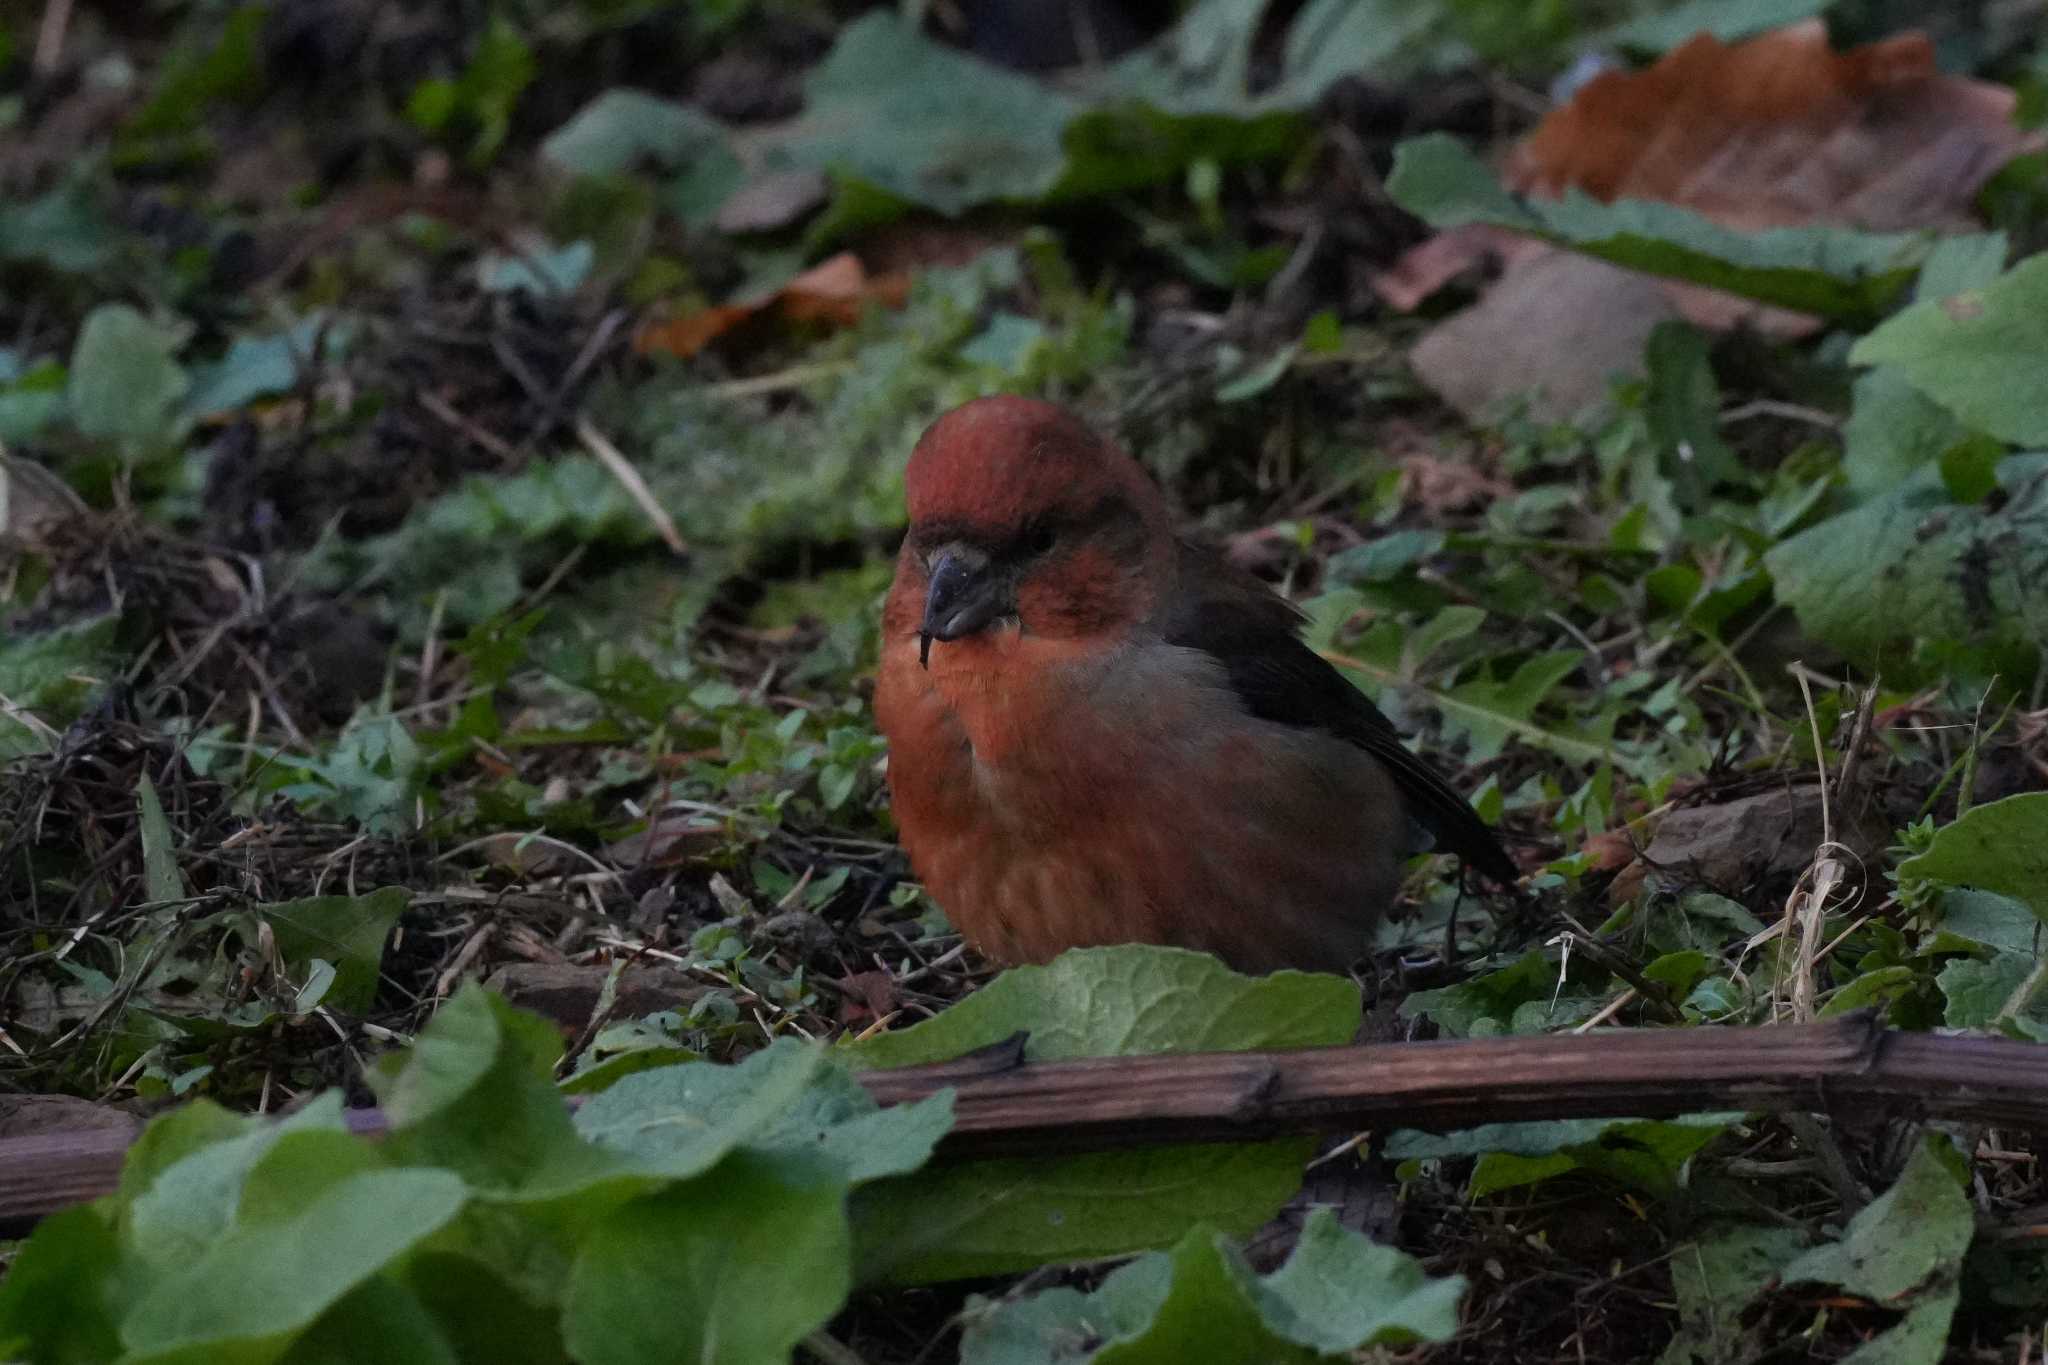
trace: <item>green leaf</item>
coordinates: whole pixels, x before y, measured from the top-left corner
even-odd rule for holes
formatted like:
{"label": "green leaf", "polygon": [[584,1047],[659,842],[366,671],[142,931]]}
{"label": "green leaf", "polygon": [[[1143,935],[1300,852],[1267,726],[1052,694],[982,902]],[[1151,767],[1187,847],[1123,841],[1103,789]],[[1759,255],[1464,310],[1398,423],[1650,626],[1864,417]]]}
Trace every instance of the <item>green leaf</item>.
{"label": "green leaf", "polygon": [[321,1316],[281,1359],[280,1365],[353,1365],[372,1360],[393,1365],[459,1365],[461,1358],[435,1319],[412,1290],[381,1274],[366,1281]]}
{"label": "green leaf", "polygon": [[232,10],[217,38],[205,43],[180,43],[161,63],[153,97],[128,120],[127,131],[143,135],[168,133],[196,127],[213,100],[244,99],[259,93],[264,74],[261,47],[262,30],[269,13],[267,4],[247,4]]}
{"label": "green leaf", "polygon": [[322,1312],[454,1217],[466,1197],[462,1181],[449,1171],[414,1169],[363,1172],[338,1182],[295,1215],[259,1226],[233,1228],[191,1261],[157,1276],[131,1305],[120,1326],[132,1362],[185,1358],[244,1361],[273,1359]]}
{"label": "green leaf", "polygon": [[1937,469],[1925,469],[1892,493],[1803,531],[1767,552],[1765,559],[1780,600],[1794,607],[1804,628],[1859,660],[1896,666],[1899,642],[1918,638],[1990,651],[2024,648],[2030,653],[2048,644],[2048,604],[2034,588],[2048,570],[2048,456],[2015,456],[2000,464],[1997,476],[2007,496],[2002,505],[1959,506],[1950,502]]}
{"label": "green leaf", "polygon": [[39,265],[59,272],[82,274],[106,267],[113,259],[117,240],[106,205],[107,187],[87,169],[76,169],[59,186],[24,202],[0,203],[0,261]]}
{"label": "green leaf", "polygon": [[130,1156],[123,1174],[123,1242],[131,1257],[167,1273],[188,1266],[226,1235],[236,1221],[248,1176],[276,1144],[295,1133],[341,1129],[340,1095],[330,1093],[279,1123],[227,1115],[208,1103],[193,1104],[155,1121]]}
{"label": "green leaf", "polygon": [[1020,1271],[1044,1264],[1091,1260],[1170,1244],[1199,1222],[1245,1237],[1264,1225],[1299,1188],[1303,1167],[1318,1144],[1312,1139],[1135,1150],[1065,1158],[1014,1158],[943,1164],[908,1178],[881,1180],[856,1192],[851,1203],[863,1283],[921,1283]]}
{"label": "green leaf", "polygon": [[94,676],[106,667],[119,617],[111,614],[85,619],[47,631],[8,631],[0,641],[0,694],[9,704],[0,707],[0,762],[24,755],[47,753],[53,737],[85,710],[95,685]]}
{"label": "green leaf", "polygon": [[156,324],[126,304],[102,304],[88,315],[80,331],[69,365],[68,400],[73,423],[84,436],[153,445],[170,439],[175,430],[174,416],[187,388],[187,376],[174,357],[183,340],[179,331]]}
{"label": "green leaf", "polygon": [[1738,1113],[1696,1115],[1669,1121],[1614,1119],[1544,1121],[1488,1125],[1441,1135],[1402,1130],[1390,1135],[1384,1153],[1393,1160],[1480,1155],[1466,1193],[1472,1199],[1582,1169],[1660,1198],[1676,1194],[1686,1161],[1743,1116]]}
{"label": "green leaf", "polygon": [[1843,429],[1845,471],[1852,491],[1861,502],[1892,493],[1915,471],[1938,460],[1943,452],[1964,436],[1964,429],[1945,409],[1922,394],[1898,370],[1881,366],[1860,376],[1855,383],[1851,414]]}
{"label": "green leaf", "polygon": [[1993,1024],[2004,1006],[2035,969],[2030,956],[2012,952],[1996,952],[1986,961],[1962,957],[1944,964],[1936,980],[1946,1000],[1943,1023],[1950,1028],[1985,1030]]}
{"label": "green leaf", "polygon": [[589,1365],[634,1365],[670,1361],[695,1365],[785,1365],[798,1342],[833,1317],[852,1286],[851,1247],[844,1207],[844,1187],[836,1182],[788,1183],[786,1164],[759,1154],[737,1154],[700,1179],[625,1205],[608,1215],[588,1237],[571,1273],[563,1326],[571,1354]]}
{"label": "green leaf", "polygon": [[2004,271],[2010,248],[2005,232],[1945,235],[1934,246],[1921,270],[1916,290],[1919,301],[1939,299],[1990,285]]}
{"label": "green leaf", "polygon": [[1508,966],[1448,987],[1410,993],[1399,1005],[1403,1018],[1430,1017],[1448,1034],[1458,1038],[1502,1032],[1521,1006],[1550,1000],[1558,991],[1559,970],[1540,950],[1532,950]]}
{"label": "green leaf", "polygon": [[1783,27],[1828,10],[1833,0],[1686,0],[1672,8],[1656,10],[1621,22],[1585,37],[1582,47],[1589,52],[1611,47],[1661,54],[1705,32],[1728,42]]}
{"label": "green leaf", "polygon": [[1709,493],[1719,486],[1740,481],[1744,475],[1740,461],[1719,435],[1720,392],[1711,364],[1711,342],[1705,333],[1685,322],[1660,322],[1651,333],[1644,353],[1649,377],[1643,412],[1649,432],[1664,457],[1664,470],[1679,487],[1687,506],[1704,506]]}
{"label": "green leaf", "polygon": [[144,872],[144,890],[148,901],[159,903],[183,901],[189,893],[178,866],[174,836],[153,783],[145,771],[138,778],[139,826]]}
{"label": "green leaf", "polygon": [[844,1047],[841,1052],[860,1066],[897,1067],[947,1059],[1027,1032],[1026,1056],[1031,1060],[1254,1048],[1332,1045],[1349,1040],[1357,1026],[1361,1001],[1355,984],[1343,978],[1289,971],[1253,978],[1233,973],[1211,955],[1181,949],[1131,946],[1069,950],[1049,965],[1014,968],[931,1020]]}
{"label": "green leaf", "polygon": [[575,1129],[583,1138],[628,1161],[634,1169],[676,1178],[695,1176],[711,1168],[744,1143],[766,1133],[774,1122],[793,1108],[825,1064],[821,1048],[785,1037],[732,1066],[700,1062],[642,1072],[624,1078],[586,1102],[574,1118]]}
{"label": "green leaf", "polygon": [[1783,1283],[1816,1282],[1830,1284],[1886,1307],[1906,1310],[1907,1318],[1848,1357],[1867,1364],[1878,1361],[1932,1365],[1941,1358],[1958,1296],[1958,1274],[1976,1228],[1970,1203],[1934,1147],[1947,1139],[1929,1136],[1916,1150],[1896,1184],[1854,1217],[1839,1241],[1812,1249],[1783,1266],[1778,1276]]}
{"label": "green leaf", "polygon": [[0,1278],[0,1358],[37,1361],[49,1365],[103,1365],[121,1352],[114,1318],[119,1246],[105,1212],[93,1206],[69,1208],[44,1220],[14,1257],[5,1276]]}
{"label": "green leaf", "polygon": [[1887,1008],[1902,995],[1915,989],[1919,984],[1918,973],[1910,966],[1896,965],[1877,968],[1854,977],[1833,994],[1819,1012],[1821,1017],[1831,1017],[1869,1007],[1882,1006]]}
{"label": "green leaf", "polygon": [[1090,1360],[1097,1365],[1184,1365],[1346,1359],[1360,1348],[1447,1340],[1457,1329],[1457,1304],[1465,1285],[1461,1277],[1430,1281],[1412,1258],[1342,1228],[1326,1209],[1311,1215],[1286,1265],[1261,1281],[1230,1245],[1208,1230],[1191,1231],[1170,1253],[1152,1254],[1117,1270],[1093,1294],[1058,1288],[984,1309],[970,1321],[960,1349],[963,1365],[1043,1365]]}
{"label": "green leaf", "polygon": [[1930,247],[1931,234],[1876,234],[1831,227],[1799,227],[1740,232],[1668,203],[1634,199],[1603,203],[1572,189],[1561,199],[1516,199],[1454,137],[1436,132],[1399,145],[1386,190],[1398,204],[1440,230],[1479,222],[1520,232],[1626,268],[1721,289],[1768,304],[1854,322],[1875,319],[1904,290]]}
{"label": "green leaf", "polygon": [[1732,1365],[1761,1356],[1764,1343],[1748,1340],[1742,1322],[1744,1311],[1777,1277],[1779,1270],[1802,1250],[1802,1236],[1794,1228],[1738,1226],[1676,1248],[1669,1263],[1678,1305],[1680,1329],[1659,1359],[1659,1365]]}
{"label": "green leaf", "polygon": [[[1164,1245],[1183,1235],[1198,1217],[1233,1234],[1254,1231],[1294,1190],[1314,1143],[1292,1139],[1258,1144],[1119,1152],[1073,1158],[1023,1158],[954,1164],[869,1186],[854,1197],[862,1278],[903,1282],[995,1273]],[[951,1057],[1025,1032],[1030,1059],[1337,1044],[1349,1040],[1357,1026],[1359,999],[1353,982],[1287,971],[1260,978],[1238,976],[1207,955],[1182,950],[1132,946],[1070,951],[1048,966],[1015,968],[933,1020],[842,1049],[863,1066],[900,1066]]]}
{"label": "green leaf", "polygon": [[287,329],[261,336],[239,335],[219,360],[194,367],[183,410],[188,418],[215,416],[240,409],[259,398],[291,391],[300,380],[300,367],[314,359],[316,345],[324,357],[335,358],[344,353],[354,332],[348,325],[333,322],[326,313],[314,312]]}
{"label": "green leaf", "polygon": [[439,1009],[411,1051],[385,1071],[370,1074],[392,1126],[385,1144],[395,1161],[444,1167],[459,1173],[472,1189],[504,1200],[545,1200],[586,1189],[621,1172],[621,1161],[581,1140],[550,1078],[562,1041],[551,1023],[512,1008],[496,995],[470,983]]}
{"label": "green leaf", "polygon": [[2017,444],[2048,445],[2048,406],[2037,402],[2032,379],[2048,361],[2048,257],[2035,254],[1984,287],[1915,303],[1860,340],[1850,352],[1851,363],[1890,366],[1932,399],[1948,408],[1970,426]]}
{"label": "green leaf", "polygon": [[1899,875],[1902,886],[1924,883],[1971,888],[2004,896],[2027,906],[2036,916],[2048,923],[2048,794],[2035,791],[1972,807],[1966,814],[1939,830],[1925,851],[1900,863]]}
{"label": "green leaf", "polygon": [[740,165],[728,147],[728,132],[720,123],[689,106],[634,89],[614,88],[601,92],[539,145],[539,156],[561,172],[580,175],[615,175],[640,169],[642,164],[671,173],[708,159],[729,163],[736,176]]}
{"label": "green leaf", "polygon": [[287,965],[296,972],[308,969],[315,958],[334,963],[335,979],[325,999],[346,1010],[365,1011],[374,1003],[385,945],[400,915],[411,904],[411,893],[403,887],[384,887],[361,896],[323,896],[255,907],[255,914],[270,926]]}
{"label": "green leaf", "polygon": [[750,1150],[828,1162],[837,1168],[846,1183],[856,1185],[888,1176],[903,1175],[922,1167],[952,1124],[953,1092],[943,1091],[915,1103],[881,1108],[853,1076],[836,1065],[822,1068],[795,1101],[746,1142]]}
{"label": "green leaf", "polygon": [[1071,98],[1027,77],[981,62],[929,39],[891,10],[871,12],[843,28],[829,56],[806,77],[806,109],[777,149],[792,164],[819,168],[878,187],[896,198],[950,215],[992,200],[1038,200],[1054,187],[1064,168],[1061,132],[1077,108]]}

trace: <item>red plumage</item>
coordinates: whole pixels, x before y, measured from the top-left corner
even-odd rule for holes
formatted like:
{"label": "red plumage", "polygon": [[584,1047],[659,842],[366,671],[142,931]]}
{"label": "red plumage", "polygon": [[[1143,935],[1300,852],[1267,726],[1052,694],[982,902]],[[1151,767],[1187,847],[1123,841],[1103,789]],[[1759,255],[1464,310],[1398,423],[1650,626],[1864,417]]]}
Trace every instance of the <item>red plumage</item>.
{"label": "red plumage", "polygon": [[976,400],[938,419],[915,447],[905,478],[910,523],[885,611],[876,716],[891,745],[889,777],[901,837],[919,877],[976,948],[1001,962],[1043,961],[1072,946],[1138,941],[1210,950],[1242,970],[1345,969],[1369,946],[1373,924],[1395,892],[1416,823],[1495,879],[1512,881],[1516,870],[1462,798],[1407,749],[1367,699],[1297,639],[1295,610],[1256,579],[1174,536],[1164,499],[1135,461],[1056,405],[1012,396]]}

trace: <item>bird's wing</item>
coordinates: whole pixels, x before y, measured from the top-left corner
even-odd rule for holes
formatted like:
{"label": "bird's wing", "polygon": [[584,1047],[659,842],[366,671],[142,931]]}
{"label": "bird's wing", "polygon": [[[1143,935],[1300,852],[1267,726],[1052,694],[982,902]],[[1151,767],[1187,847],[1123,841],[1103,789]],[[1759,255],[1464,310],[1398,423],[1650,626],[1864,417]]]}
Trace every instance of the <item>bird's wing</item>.
{"label": "bird's wing", "polygon": [[1161,624],[1168,643],[1207,652],[1223,665],[1230,685],[1250,714],[1279,724],[1322,729],[1367,751],[1387,769],[1409,805],[1410,815],[1433,834],[1439,848],[1456,854],[1491,878],[1512,886],[1518,873],[1490,829],[1446,780],[1402,743],[1390,720],[1360,691],[1298,637],[1302,614],[1258,579],[1203,548],[1182,543],[1176,599]]}

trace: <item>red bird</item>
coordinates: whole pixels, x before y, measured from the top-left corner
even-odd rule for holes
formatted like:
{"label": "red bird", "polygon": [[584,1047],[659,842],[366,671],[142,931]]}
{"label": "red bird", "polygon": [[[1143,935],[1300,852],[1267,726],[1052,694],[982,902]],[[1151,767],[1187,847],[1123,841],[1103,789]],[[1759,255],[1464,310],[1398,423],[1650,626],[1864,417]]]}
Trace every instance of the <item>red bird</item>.
{"label": "red bird", "polygon": [[1163,497],[1134,460],[1059,406],[1015,396],[972,401],[935,421],[916,446],[905,474],[909,525],[886,606],[875,715],[890,744],[889,779],[902,842],[927,889],[980,952],[1002,962],[1044,962],[1069,947],[1138,941],[1208,950],[1243,971],[1297,968],[1343,972],[1370,947],[1373,925],[1398,888],[1402,858],[1434,842],[1507,885],[1517,874],[1491,832],[1444,779],[1402,745],[1386,716],[1298,638],[1299,612],[1255,578],[1175,536]]}

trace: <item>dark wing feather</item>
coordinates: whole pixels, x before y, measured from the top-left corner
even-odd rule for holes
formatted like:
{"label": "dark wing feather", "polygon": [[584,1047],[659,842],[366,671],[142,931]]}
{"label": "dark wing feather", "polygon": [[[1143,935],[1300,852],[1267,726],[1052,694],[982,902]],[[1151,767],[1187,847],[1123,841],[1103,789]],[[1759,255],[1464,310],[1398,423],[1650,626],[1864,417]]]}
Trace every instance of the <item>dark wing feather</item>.
{"label": "dark wing feather", "polygon": [[1323,729],[1367,751],[1387,769],[1408,804],[1410,815],[1434,836],[1440,849],[1456,854],[1488,876],[1510,886],[1518,875],[1493,833],[1442,776],[1403,744],[1391,722],[1365,695],[1298,638],[1302,614],[1258,580],[1203,548],[1181,545],[1178,607],[1162,627],[1169,643],[1206,652],[1223,664],[1230,684],[1250,714],[1281,724]]}

